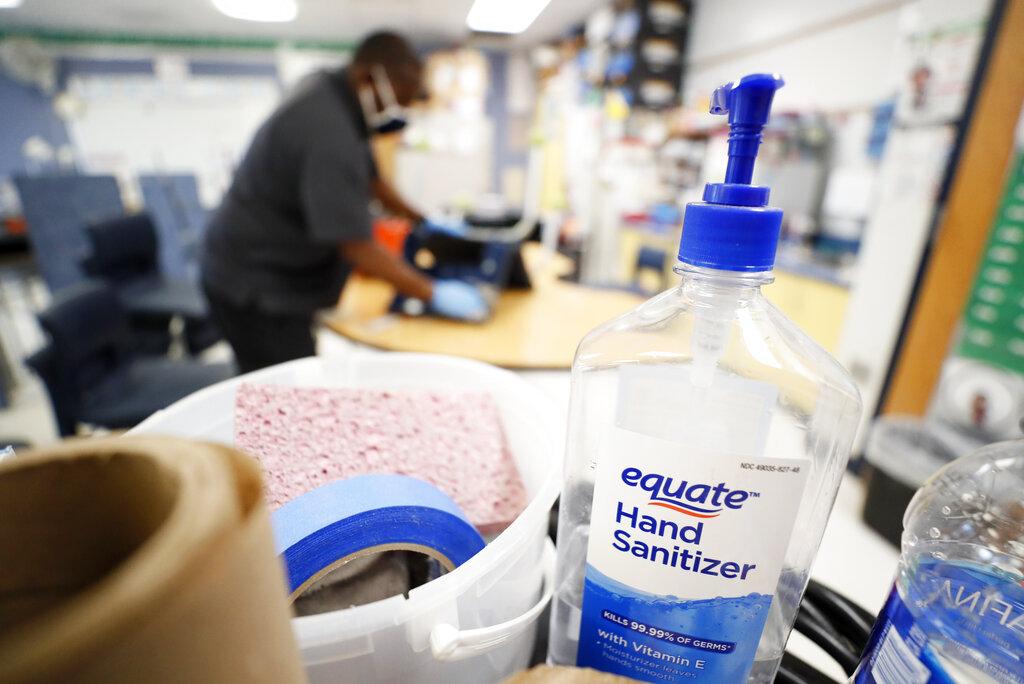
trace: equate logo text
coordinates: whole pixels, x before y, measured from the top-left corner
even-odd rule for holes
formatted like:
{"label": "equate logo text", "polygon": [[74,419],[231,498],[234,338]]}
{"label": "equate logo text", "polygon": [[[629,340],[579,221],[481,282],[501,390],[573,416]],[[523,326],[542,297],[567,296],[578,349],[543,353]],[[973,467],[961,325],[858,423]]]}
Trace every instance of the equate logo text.
{"label": "equate logo text", "polygon": [[712,485],[704,483],[694,483],[655,473],[644,474],[639,468],[629,467],[622,470],[621,479],[626,485],[638,488],[649,493],[650,499],[648,505],[666,508],[697,518],[715,518],[726,508],[735,510],[739,510],[748,499],[758,497],[760,493],[737,489],[731,489],[723,482]]}

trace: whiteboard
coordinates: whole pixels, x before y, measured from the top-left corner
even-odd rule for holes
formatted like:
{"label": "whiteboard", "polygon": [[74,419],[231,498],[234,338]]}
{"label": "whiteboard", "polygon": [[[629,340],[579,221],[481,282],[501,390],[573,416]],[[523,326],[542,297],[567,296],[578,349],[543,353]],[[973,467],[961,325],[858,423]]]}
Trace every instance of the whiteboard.
{"label": "whiteboard", "polygon": [[98,74],[76,76],[69,80],[68,92],[76,101],[75,111],[68,119],[69,134],[80,166],[87,173],[110,173],[119,178],[128,206],[142,206],[135,179],[139,173],[195,173],[204,206],[215,206],[230,183],[232,173],[256,130],[279,101],[281,91],[277,79],[270,76],[196,76],[184,74],[177,78],[162,78],[151,75]]}

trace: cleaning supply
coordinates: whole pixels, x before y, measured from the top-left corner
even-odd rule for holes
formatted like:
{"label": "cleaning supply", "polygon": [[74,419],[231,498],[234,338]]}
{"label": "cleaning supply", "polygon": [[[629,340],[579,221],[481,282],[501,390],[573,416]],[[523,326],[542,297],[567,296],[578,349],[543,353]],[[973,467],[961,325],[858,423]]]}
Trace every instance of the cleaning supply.
{"label": "cleaning supply", "polygon": [[286,566],[290,596],[292,602],[310,586],[350,561],[386,551],[405,550],[422,553],[436,559],[449,573],[484,548],[484,540],[453,501],[437,488],[421,480],[405,476],[377,474],[360,476],[336,481],[307,492],[274,511],[272,517],[276,547]]}
{"label": "cleaning supply", "polygon": [[368,474],[399,474],[418,478],[435,486],[451,497],[482,534],[497,534],[510,524],[527,504],[527,493],[507,442],[497,404],[490,394],[483,392],[389,390],[373,388],[304,387],[246,382],[239,387],[235,400],[235,445],[256,457],[265,471],[267,498],[272,510],[311,490],[337,480]]}
{"label": "cleaning supply", "polygon": [[[466,564],[407,593],[341,610],[293,618],[292,627],[311,684],[408,684],[412,682],[441,682],[445,684],[479,684],[500,681],[529,665],[539,627],[536,621],[550,603],[556,554],[548,536],[550,511],[558,495],[561,465],[552,457],[564,443],[564,427],[557,418],[560,412],[545,393],[513,372],[471,360],[447,356],[404,353],[383,354],[369,349],[298,359],[217,384],[176,403],[133,428],[133,433],[178,434],[231,444],[237,427],[232,415],[239,389],[246,384],[274,385],[288,388],[374,391],[389,387],[399,394],[437,394],[443,397],[489,396],[496,406],[511,460],[526,490],[526,505],[511,524]],[[284,602],[282,577],[272,598]],[[468,515],[470,510],[457,497],[451,496]],[[290,408],[282,401],[277,408]]]}
{"label": "cleaning supply", "polygon": [[770,281],[783,212],[768,206],[769,188],[751,185],[754,161],[780,77],[755,73],[715,90],[711,112],[728,115],[730,130],[726,182],[707,184],[703,200],[686,208],[679,254],[680,284],[591,332],[580,344],[572,370],[570,420],[558,532],[558,564],[548,660],[553,664],[595,668],[649,682],[771,682],[778,667],[844,468],[861,408],[858,390],[845,370],[764,298],[760,288]]}
{"label": "cleaning supply", "polygon": [[994,444],[946,465],[917,491],[905,513],[901,556],[895,584],[879,617],[854,679],[858,684],[898,682],[902,683],[997,682],[1004,684],[1024,684],[1024,454],[1024,440]]}

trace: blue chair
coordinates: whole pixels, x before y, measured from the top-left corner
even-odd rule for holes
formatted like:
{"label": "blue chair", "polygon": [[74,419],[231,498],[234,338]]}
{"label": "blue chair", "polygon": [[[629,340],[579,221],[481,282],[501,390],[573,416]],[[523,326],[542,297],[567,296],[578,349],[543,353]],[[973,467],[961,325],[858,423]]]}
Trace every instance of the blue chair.
{"label": "blue chair", "polygon": [[116,179],[112,176],[48,175],[44,176],[17,176],[13,179],[28,226],[27,233],[40,273],[52,293],[81,281],[87,277],[81,267],[82,260],[89,252],[89,245],[83,229],[88,223],[125,213]]}
{"label": "blue chair", "polygon": [[207,213],[200,200],[196,178],[190,174],[143,174],[138,177],[147,212],[152,216],[160,242],[159,258],[161,271],[168,276],[197,278],[199,271],[199,260],[203,231],[207,221]]}
{"label": "blue chair", "polygon": [[633,281],[634,285],[639,285],[640,274],[645,270],[651,270],[657,277],[658,289],[665,287],[665,269],[667,257],[667,253],[663,250],[647,246],[641,246],[638,253],[634,269]]}
{"label": "blue chair", "polygon": [[46,386],[62,436],[73,435],[82,423],[113,429],[130,428],[155,412],[204,387],[232,376],[234,370],[229,364],[203,364],[192,360],[176,361],[161,357],[137,357],[126,344],[129,330],[128,317],[112,288],[98,281],[85,281],[58,292],[49,308],[39,315],[40,323],[50,337],[50,342],[26,362],[40,376]]}
{"label": "blue chair", "polygon": [[209,320],[205,299],[196,281],[184,278],[171,278],[160,273],[158,265],[158,243],[156,231],[148,214],[143,213],[114,218],[94,223],[86,228],[86,234],[91,245],[91,255],[82,262],[89,276],[101,279],[113,286],[121,303],[134,325],[161,328],[166,331],[171,319],[179,316],[184,320],[186,340],[190,351],[195,353],[215,343],[221,337]]}
{"label": "blue chair", "polygon": [[636,264],[636,270],[641,270],[645,268],[651,269],[659,272],[664,271],[667,255],[664,250],[646,246],[642,246],[638,252]]}

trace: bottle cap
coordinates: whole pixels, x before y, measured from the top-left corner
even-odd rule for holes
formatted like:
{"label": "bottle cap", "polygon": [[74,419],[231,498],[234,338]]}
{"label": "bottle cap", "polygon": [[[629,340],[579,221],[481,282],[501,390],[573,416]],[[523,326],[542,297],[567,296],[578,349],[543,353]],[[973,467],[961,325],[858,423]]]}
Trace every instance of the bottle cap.
{"label": "bottle cap", "polygon": [[682,262],[696,266],[725,270],[753,272],[772,270],[782,221],[782,210],[768,207],[769,187],[751,186],[754,164],[775,91],[784,84],[783,78],[774,74],[752,74],[717,88],[713,93],[710,110],[711,114],[727,114],[730,131],[728,141],[728,162],[724,183],[707,183],[701,201],[688,204],[685,213],[678,257]]}

